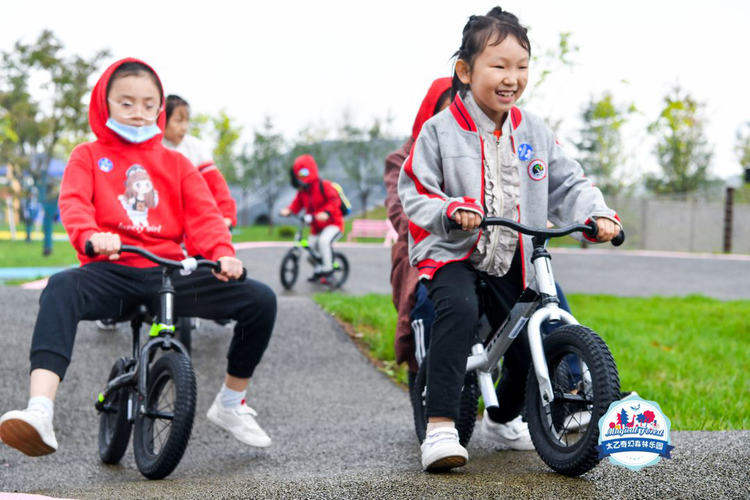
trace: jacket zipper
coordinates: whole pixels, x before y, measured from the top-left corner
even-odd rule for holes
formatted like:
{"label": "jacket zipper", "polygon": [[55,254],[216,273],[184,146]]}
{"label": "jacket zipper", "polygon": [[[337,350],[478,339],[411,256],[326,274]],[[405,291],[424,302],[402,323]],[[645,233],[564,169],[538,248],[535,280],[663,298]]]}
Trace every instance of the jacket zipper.
{"label": "jacket zipper", "polygon": [[[500,213],[496,215],[503,217],[504,201],[504,194],[500,184],[501,179],[500,156],[500,141],[498,137],[496,140],[496,161],[495,170],[497,178],[496,187],[499,194],[500,202]],[[494,259],[495,254],[499,241],[500,232],[499,227],[495,227],[493,231],[490,233],[492,242],[490,256],[491,254],[490,267]]]}

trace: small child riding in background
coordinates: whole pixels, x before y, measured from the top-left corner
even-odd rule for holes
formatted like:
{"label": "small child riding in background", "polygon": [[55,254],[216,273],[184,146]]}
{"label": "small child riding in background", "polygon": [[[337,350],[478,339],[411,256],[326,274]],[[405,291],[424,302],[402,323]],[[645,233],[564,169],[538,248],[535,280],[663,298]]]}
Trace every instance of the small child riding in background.
{"label": "small child riding in background", "polygon": [[316,268],[310,282],[330,276],[333,271],[333,256],[332,246],[333,242],[342,236],[344,229],[344,221],[341,206],[341,199],[338,191],[330,181],[320,178],[317,165],[312,155],[304,154],[295,159],[290,175],[292,184],[298,191],[292,203],[280,211],[280,216],[287,217],[293,213],[297,214],[304,209],[307,214],[312,216],[310,245],[320,254],[323,262],[322,266]]}

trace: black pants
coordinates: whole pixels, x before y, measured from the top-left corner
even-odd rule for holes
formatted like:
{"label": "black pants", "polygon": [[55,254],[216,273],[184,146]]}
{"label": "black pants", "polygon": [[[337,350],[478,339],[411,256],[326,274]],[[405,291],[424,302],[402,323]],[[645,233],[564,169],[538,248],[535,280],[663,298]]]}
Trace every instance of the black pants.
{"label": "black pants", "polygon": [[[494,329],[499,328],[523,290],[522,265],[519,252],[516,252],[510,269],[504,277],[497,277],[478,271],[467,261],[452,262],[443,266],[427,284],[430,298],[434,304],[436,316],[432,329],[427,360],[427,383],[426,416],[458,418],[461,394],[468,355],[477,330],[480,310],[485,313]],[[493,420],[505,423],[517,417],[523,408],[526,380],[531,360],[527,334],[525,329],[510,346],[504,357],[502,377],[497,388],[500,409],[492,415]],[[480,275],[492,290],[493,303],[480,306],[475,284]]]}
{"label": "black pants", "polygon": [[[63,379],[72,355],[78,321],[123,317],[144,302],[152,312],[158,311],[162,269],[158,267],[146,268],[135,268],[107,262],[95,262],[78,268],[66,270],[52,276],[42,294],[31,346],[31,370],[42,368],[55,372]],[[227,356],[228,362],[227,373],[238,378],[249,378],[260,361],[267,346],[274,326],[277,306],[275,293],[265,284],[249,279],[242,283],[231,281],[227,283],[220,281],[207,269],[201,268],[186,277],[174,272],[172,279],[175,290],[174,313],[176,317],[198,317],[208,319],[233,319],[237,321]]]}

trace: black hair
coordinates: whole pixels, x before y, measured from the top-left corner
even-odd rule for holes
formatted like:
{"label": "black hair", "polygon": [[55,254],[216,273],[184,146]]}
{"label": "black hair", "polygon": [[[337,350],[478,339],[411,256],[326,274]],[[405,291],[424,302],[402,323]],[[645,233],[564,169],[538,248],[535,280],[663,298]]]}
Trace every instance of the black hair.
{"label": "black hair", "polygon": [[290,183],[293,188],[298,190],[299,189],[303,187],[304,187],[304,183],[301,182],[294,172],[294,168],[290,166],[289,174],[290,172]]}
{"label": "black hair", "polygon": [[155,84],[159,90],[160,106],[162,103],[164,93],[162,86],[155,72],[149,67],[143,63],[131,61],[120,65],[112,74],[107,84],[106,95],[108,96],[114,81],[129,76],[138,76],[145,74],[149,76]]}
{"label": "black hair", "polygon": [[188,102],[182,98],[176,95],[168,95],[166,99],[166,122],[168,123],[172,114],[177,107],[184,106],[191,108]]}
{"label": "black hair", "polygon": [[[523,27],[516,16],[510,12],[504,11],[499,7],[495,7],[483,16],[471,16],[463,30],[461,48],[452,56],[457,60],[461,59],[467,63],[471,69],[477,56],[484,50],[487,45],[497,45],[501,43],[509,36],[513,36],[526,51],[531,55],[531,46],[527,34],[527,28]],[[468,85],[462,83],[454,69],[451,91],[452,99],[457,94],[468,89]]]}

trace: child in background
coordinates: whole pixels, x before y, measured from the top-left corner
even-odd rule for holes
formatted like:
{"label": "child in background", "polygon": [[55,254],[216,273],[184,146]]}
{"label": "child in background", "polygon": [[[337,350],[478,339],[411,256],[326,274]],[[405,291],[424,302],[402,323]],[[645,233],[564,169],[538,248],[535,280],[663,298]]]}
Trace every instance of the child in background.
{"label": "child in background", "polygon": [[321,267],[316,267],[315,272],[309,281],[313,281],[330,276],[333,272],[332,247],[333,242],[342,236],[344,229],[344,221],[341,209],[341,199],[337,191],[328,180],[319,177],[317,164],[311,155],[305,154],[295,159],[291,173],[292,185],[298,189],[297,194],[291,204],[280,211],[280,215],[284,217],[298,213],[304,209],[307,214],[312,216],[310,245],[321,255],[323,263]]}
{"label": "child in background", "polygon": [[[495,7],[488,16],[472,16],[464,28],[461,46],[457,53],[452,88],[455,97],[450,107],[425,123],[403,167],[398,188],[404,210],[411,223],[409,241],[410,261],[426,284],[436,311],[427,358],[426,412],[428,419],[427,434],[422,447],[422,465],[425,470],[442,470],[465,465],[469,455],[460,444],[454,422],[458,418],[460,397],[471,339],[477,327],[479,305],[475,288],[476,278],[480,275],[501,299],[485,310],[493,327],[498,328],[525,287],[535,282],[529,254],[523,248],[532,248],[530,238],[500,226],[478,230],[484,216],[503,216],[530,226],[544,228],[548,219],[558,226],[595,220],[599,229],[596,241],[609,241],[621,231],[615,212],[607,207],[600,192],[585,178],[580,165],[566,154],[542,119],[515,106],[527,85],[530,45],[526,32],[514,15]],[[503,405],[485,413],[485,421],[494,426],[514,427],[523,406],[526,378],[530,363],[528,339],[523,331],[510,346],[504,358],[504,372],[496,392]],[[450,231],[450,218],[460,225],[462,229]]]}
{"label": "child in background", "polygon": [[398,317],[394,344],[397,363],[408,363],[410,390],[425,353],[434,313],[432,304],[427,297],[427,290],[424,284],[419,283],[419,276],[417,270],[409,264],[408,251],[409,220],[404,213],[401,201],[398,196],[398,179],[402,166],[418,136],[424,122],[447,107],[450,103],[451,78],[447,77],[434,80],[421,104],[413,126],[412,134],[401,147],[386,158],[384,178],[387,192],[385,202],[388,217],[399,236],[391,249],[391,273],[392,299],[398,313]]}
{"label": "child in background", "polygon": [[[276,317],[276,296],[268,286],[253,280],[229,281],[242,275],[242,263],[235,256],[229,232],[203,178],[185,156],[162,147],[161,136],[165,126],[164,99],[161,83],[153,69],[137,59],[124,59],[108,67],[92,91],[88,120],[97,140],[74,148],[63,177],[59,201],[62,219],[82,266],[53,275],[40,298],[40,305],[31,345],[30,398],[26,410],[6,412],[0,419],[0,440],[32,457],[52,453],[59,447],[53,430],[54,398],[70,364],[78,322],[120,316],[147,300],[157,307],[161,268],[136,254],[118,254],[122,244],[139,246],[167,259],[181,260],[184,256],[180,245],[186,234],[201,254],[222,264],[221,275],[200,268],[187,276],[176,273],[172,277],[176,295],[174,310],[175,316],[195,316],[212,319],[229,317],[238,320],[227,356],[228,362],[224,383],[208,412],[208,419],[247,445],[266,447],[272,442],[254,419],[255,411],[245,404],[245,389],[268,344]],[[99,257],[91,258],[85,254],[85,243],[90,241]]]}
{"label": "child in background", "polygon": [[198,169],[208,185],[224,218],[225,224],[230,227],[237,225],[237,214],[235,201],[231,196],[227,183],[221,172],[215,164],[210,149],[199,139],[189,134],[190,116],[190,107],[188,102],[176,95],[168,95],[166,102],[166,118],[167,122],[164,134],[163,144],[166,148],[175,150],[181,153],[190,160],[193,165]]}

